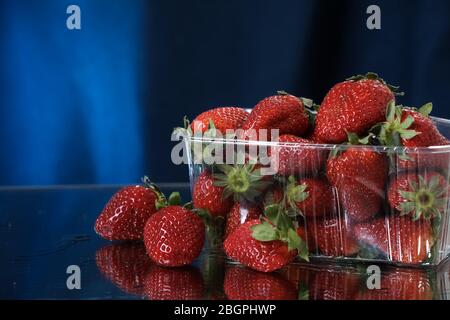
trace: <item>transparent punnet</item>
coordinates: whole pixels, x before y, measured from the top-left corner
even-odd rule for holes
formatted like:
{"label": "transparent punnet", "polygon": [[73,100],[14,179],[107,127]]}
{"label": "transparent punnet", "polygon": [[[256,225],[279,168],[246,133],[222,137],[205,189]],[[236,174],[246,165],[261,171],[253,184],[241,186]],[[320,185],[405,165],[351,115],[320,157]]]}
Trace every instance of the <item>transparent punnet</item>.
{"label": "transparent punnet", "polygon": [[[211,217],[210,233],[216,247],[240,225],[250,220],[267,220],[273,210],[282,210],[295,226],[297,233],[305,243],[310,258],[320,258],[385,262],[402,265],[437,265],[450,255],[449,190],[450,146],[418,148],[392,147],[365,145],[341,145],[309,144],[284,141],[257,141],[185,135],[184,140],[194,204],[207,201],[212,210],[208,213]],[[450,120],[433,118],[439,130],[445,137],[450,138]],[[195,188],[218,188],[221,192],[211,197],[199,198]]]}

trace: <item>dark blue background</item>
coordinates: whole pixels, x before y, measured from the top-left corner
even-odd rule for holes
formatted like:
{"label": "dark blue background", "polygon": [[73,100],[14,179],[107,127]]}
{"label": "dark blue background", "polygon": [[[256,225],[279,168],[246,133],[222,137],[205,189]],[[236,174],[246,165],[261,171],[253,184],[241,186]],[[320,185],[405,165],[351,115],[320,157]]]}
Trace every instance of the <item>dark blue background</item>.
{"label": "dark blue background", "polygon": [[[435,116],[450,117],[447,97],[450,87],[450,1],[436,1],[331,1],[307,0],[303,1],[219,0],[200,1],[86,0],[68,1],[46,0],[24,1],[2,0],[0,4],[0,30],[2,47],[0,51],[0,184],[126,183],[136,181],[142,174],[149,174],[154,181],[187,181],[187,169],[183,166],[175,167],[170,160],[170,134],[173,127],[180,124],[184,115],[192,117],[211,106],[236,105],[251,107],[262,98],[282,89],[320,101],[328,89],[335,83],[353,74],[374,70],[394,84],[400,84],[407,95],[400,101],[405,104],[418,105],[431,100],[435,105]],[[66,9],[69,4],[79,4],[82,12],[82,31],[66,30]],[[382,11],[382,30],[370,31],[366,28],[366,8],[371,4],[378,4]]]}

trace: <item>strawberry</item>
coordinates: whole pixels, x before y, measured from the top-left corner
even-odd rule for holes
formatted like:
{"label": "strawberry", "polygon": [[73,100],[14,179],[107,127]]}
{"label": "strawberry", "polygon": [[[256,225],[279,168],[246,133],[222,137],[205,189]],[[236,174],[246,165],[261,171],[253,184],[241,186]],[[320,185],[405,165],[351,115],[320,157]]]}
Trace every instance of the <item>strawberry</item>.
{"label": "strawberry", "polygon": [[425,172],[421,174],[411,173],[401,173],[394,177],[391,182],[388,191],[388,198],[390,206],[400,212],[401,215],[411,214],[414,220],[421,218],[430,219],[436,217],[440,218],[445,212],[448,205],[449,190],[449,186],[445,178],[440,174],[436,172]]}
{"label": "strawberry", "polygon": [[151,261],[146,253],[145,247],[142,243],[130,242],[111,244],[103,247],[96,252],[96,263],[98,268],[102,275],[127,294],[142,295],[144,290],[144,281],[151,265]]}
{"label": "strawberry", "polygon": [[233,206],[230,211],[227,215],[226,221],[225,238],[227,237],[242,224],[250,220],[258,219],[262,214],[261,210],[258,205],[245,204],[237,202]]}
{"label": "strawberry", "polygon": [[441,134],[436,127],[433,121],[429,116],[432,110],[432,103],[422,106],[419,110],[401,107],[391,103],[388,108],[386,121],[380,124],[373,129],[377,134],[378,139],[382,145],[391,146],[405,146],[403,154],[399,155],[396,164],[400,169],[404,169],[415,170],[425,168],[439,168],[446,169],[450,161],[449,153],[441,152],[433,152],[430,150],[421,150],[420,147],[439,146],[443,146],[450,145],[450,141]]}
{"label": "strawberry", "polygon": [[161,265],[168,266],[180,266],[189,264],[198,257],[203,247],[205,235],[205,226],[201,218],[191,211],[183,207],[176,205],[170,205],[163,208],[149,218],[145,226],[144,233],[144,241],[148,254],[152,260]]}
{"label": "strawberry", "polygon": [[303,217],[319,217],[331,212],[335,209],[335,202],[333,188],[325,178],[304,178],[297,180],[291,175],[288,180],[287,191],[287,200],[291,207],[296,209]]}
{"label": "strawberry", "polygon": [[357,294],[360,284],[360,279],[356,273],[346,270],[338,270],[330,269],[320,270],[320,269],[311,274],[309,285],[309,300],[354,300]]}
{"label": "strawberry", "polygon": [[261,241],[254,238],[253,233],[256,232],[252,228],[261,224],[260,220],[256,219],[255,220],[251,220],[241,225],[232,233],[228,236],[224,242],[224,251],[231,259],[235,260],[248,267],[263,272],[271,272],[280,268],[292,261],[297,256],[297,250],[289,250],[288,245],[284,242],[280,240]]}
{"label": "strawberry", "polygon": [[272,274],[262,273],[245,268],[233,266],[227,269],[225,274],[224,287],[225,293],[230,300],[297,300],[296,288],[279,274],[274,273]]}
{"label": "strawberry", "polygon": [[384,195],[384,190],[388,172],[388,163],[385,155],[364,147],[356,146],[358,147],[349,147],[339,155],[330,158],[327,163],[327,176],[332,185],[337,188],[339,199],[345,215],[358,222],[366,220],[378,213],[381,208]]}
{"label": "strawberry", "polygon": [[95,225],[95,232],[107,240],[138,240],[142,239],[145,224],[148,218],[157,211],[157,202],[162,203],[165,199],[163,194],[159,191],[155,185],[150,183],[147,177],[143,178],[144,185],[128,186],[119,190],[108,202],[97,219]]}
{"label": "strawberry", "polygon": [[195,208],[208,210],[209,213],[213,216],[225,216],[229,211],[234,203],[230,197],[223,197],[225,187],[215,185],[215,180],[212,174],[207,171],[203,171],[199,176],[196,181],[194,185],[192,197],[193,199],[193,203]]}
{"label": "strawberry", "polygon": [[294,175],[304,176],[310,174],[317,174],[322,170],[328,150],[319,148],[315,143],[309,140],[297,137],[293,135],[281,135],[279,138],[279,145],[275,147],[270,148],[271,161],[274,163],[272,167],[278,168],[278,174],[285,176]]}
{"label": "strawberry", "polygon": [[322,255],[333,257],[340,257],[344,256],[348,257],[356,255],[359,250],[359,246],[352,236],[348,226],[343,220],[333,216],[329,215],[321,219],[307,219],[307,227],[306,229],[308,234],[309,244],[315,245],[314,249],[310,248],[311,253],[312,252],[319,250]]}
{"label": "strawberry", "polygon": [[188,266],[177,268],[167,268],[153,265],[145,280],[145,294],[149,300],[199,300],[203,299],[204,289],[203,279],[201,274],[198,269]]}
{"label": "strawberry", "polygon": [[425,220],[414,221],[408,217],[404,216],[393,215],[385,218],[378,218],[372,221],[355,225],[353,229],[354,237],[361,243],[377,250],[381,253],[390,261],[398,262],[408,264],[419,264],[423,262],[431,255],[431,248],[434,242],[431,225],[429,221]]}
{"label": "strawberry", "polygon": [[433,296],[433,290],[429,279],[427,275],[426,271],[412,268],[407,270],[399,269],[390,270],[382,273],[380,282],[381,288],[379,289],[367,289],[367,287],[355,297],[358,300],[432,300]]}
{"label": "strawberry", "polygon": [[[279,135],[285,134],[289,134],[301,136],[307,132],[309,125],[309,117],[303,100],[292,95],[287,94],[283,92],[279,92],[279,94],[265,98],[254,107],[247,119],[242,126],[244,133],[242,138],[252,140],[266,140],[271,138],[270,133],[270,129],[279,129]],[[266,137],[260,136],[259,129],[264,129],[269,130]],[[250,130],[256,130],[254,133]]]}
{"label": "strawberry", "polygon": [[388,85],[375,74],[369,73],[365,76],[357,76],[337,84],[328,92],[321,105],[317,114],[314,135],[321,141],[338,144],[347,141],[347,132],[351,132],[359,135],[363,135],[374,125],[385,120],[386,109],[389,102],[395,99],[392,87]]}
{"label": "strawberry", "polygon": [[212,121],[214,126],[222,135],[226,135],[226,130],[235,130],[241,127],[243,123],[248,119],[249,113],[245,109],[237,107],[218,107],[206,111],[202,113],[195,118],[190,125],[190,129],[195,133],[196,131],[203,133],[209,129]]}

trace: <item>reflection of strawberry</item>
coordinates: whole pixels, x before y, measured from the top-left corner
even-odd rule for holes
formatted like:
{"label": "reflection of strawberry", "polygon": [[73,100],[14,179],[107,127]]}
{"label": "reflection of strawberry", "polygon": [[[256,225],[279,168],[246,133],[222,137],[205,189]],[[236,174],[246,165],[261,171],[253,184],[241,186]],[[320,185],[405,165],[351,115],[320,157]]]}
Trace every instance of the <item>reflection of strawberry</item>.
{"label": "reflection of strawberry", "polygon": [[388,272],[382,273],[380,282],[381,288],[369,290],[366,286],[356,297],[357,300],[431,300],[433,297],[433,293],[431,284],[426,272],[418,269],[397,269],[393,270],[389,270]]}
{"label": "reflection of strawberry", "polygon": [[384,190],[388,172],[388,163],[385,155],[363,147],[351,147],[338,155],[329,159],[327,163],[327,175],[329,180],[337,189],[342,207],[345,215],[356,221],[365,221],[379,212],[381,208],[384,195]]}
{"label": "reflection of strawberry", "polygon": [[238,107],[217,107],[204,112],[197,116],[193,121],[190,128],[194,132],[199,131],[203,133],[207,130],[211,120],[216,129],[223,135],[225,135],[227,129],[234,130],[239,129],[246,120],[249,114],[246,110]]}
{"label": "reflection of strawberry", "polygon": [[360,281],[358,275],[353,272],[344,270],[335,270],[332,269],[328,270],[317,270],[312,276],[309,285],[309,300],[353,300],[358,292]]}
{"label": "reflection of strawberry", "polygon": [[347,131],[361,135],[365,134],[371,127],[380,122],[384,121],[387,107],[389,102],[395,99],[390,87],[386,84],[374,74],[368,74],[365,76],[359,76],[340,83],[336,85],[328,92],[321,105],[318,111],[314,134],[319,140],[331,143],[342,143],[347,141]]}
{"label": "reflection of strawberry", "polygon": [[278,269],[282,267],[293,260],[297,254],[297,250],[288,250],[288,245],[280,240],[266,241],[265,242],[254,239],[252,235],[252,227],[260,224],[260,220],[251,220],[241,225],[232,233],[228,236],[224,242],[224,251],[230,258],[239,262],[244,265],[259,271],[266,272],[270,272]]}
{"label": "reflection of strawberry", "polygon": [[225,216],[230,209],[233,204],[232,199],[229,197],[225,199],[223,197],[224,187],[214,185],[215,181],[213,175],[207,171],[203,171],[197,179],[194,185],[193,194],[193,203],[195,208],[208,210],[209,213],[213,216]]}
{"label": "reflection of strawberry", "polygon": [[292,284],[280,275],[275,273],[269,274],[251,270],[249,269],[236,266],[228,268],[225,273],[224,290],[229,300],[294,300],[297,298],[296,289]]}
{"label": "reflection of strawberry", "polygon": [[153,265],[145,280],[145,294],[149,300],[199,300],[203,298],[204,288],[203,279],[200,272],[196,268],[188,266],[180,268],[167,268]]}
{"label": "reflection of strawberry", "polygon": [[307,219],[307,228],[309,243],[315,244],[317,246],[312,250],[310,247],[310,251],[317,251],[317,248],[322,255],[338,257],[341,256],[354,256],[359,250],[358,245],[349,231],[345,221],[336,217],[325,217],[321,219]]}
{"label": "reflection of strawberry", "polygon": [[388,191],[388,197],[391,207],[399,211],[401,215],[411,214],[414,220],[421,218],[430,219],[436,217],[440,217],[445,211],[448,204],[449,190],[449,186],[445,178],[437,172],[423,172],[422,174],[410,173],[401,173],[394,177],[391,182]]}
{"label": "reflection of strawberry", "polygon": [[432,230],[430,222],[425,220],[412,221],[411,217],[403,216],[393,215],[386,218],[378,218],[372,221],[356,225],[353,230],[355,239],[363,244],[378,250],[386,256],[388,260],[410,264],[418,264],[422,262],[431,255],[431,250],[434,240],[432,236]]}
{"label": "reflection of strawberry", "polygon": [[280,135],[279,140],[280,146],[272,147],[270,151],[272,161],[278,161],[271,166],[277,168],[278,168],[278,173],[283,176],[296,175],[302,176],[310,174],[318,174],[323,167],[326,155],[326,150],[318,149],[314,142],[291,135]]}
{"label": "reflection of strawberry", "polygon": [[148,253],[151,259],[159,264],[169,266],[178,266],[190,264],[200,253],[204,244],[205,232],[205,225],[199,216],[188,210],[180,206],[171,205],[160,210],[149,218],[146,224],[144,232],[144,242]]}
{"label": "reflection of strawberry", "polygon": [[237,202],[233,206],[227,216],[226,221],[225,238],[227,237],[242,224],[250,220],[258,219],[262,213],[258,205],[246,204]]}
{"label": "reflection of strawberry", "polygon": [[[279,94],[274,96],[268,97],[259,102],[252,110],[249,116],[242,126],[242,128],[249,139],[252,140],[263,139],[259,134],[258,130],[263,129],[269,130],[266,138],[270,138],[270,129],[279,129],[279,135],[287,134],[291,134],[300,136],[307,132],[309,124],[309,118],[305,110],[304,103],[300,98],[287,94]],[[256,130],[255,134],[258,135],[253,137],[250,130]]]}
{"label": "reflection of strawberry", "polygon": [[110,240],[137,240],[142,239],[144,226],[147,220],[156,210],[156,203],[158,200],[162,201],[164,196],[160,192],[155,185],[151,184],[144,178],[144,186],[130,186],[123,188],[116,193],[109,201],[97,219],[95,225],[95,231],[104,238]]}
{"label": "reflection of strawberry", "polygon": [[280,273],[290,282],[297,288],[302,287],[307,289],[308,284],[313,273],[309,266],[293,263],[286,266],[280,270]]}
{"label": "reflection of strawberry", "polygon": [[146,253],[145,247],[142,243],[130,242],[125,243],[111,244],[103,247],[96,252],[96,263],[99,270],[104,276],[122,290],[128,294],[141,295],[143,294],[144,282],[145,277],[152,263]]}

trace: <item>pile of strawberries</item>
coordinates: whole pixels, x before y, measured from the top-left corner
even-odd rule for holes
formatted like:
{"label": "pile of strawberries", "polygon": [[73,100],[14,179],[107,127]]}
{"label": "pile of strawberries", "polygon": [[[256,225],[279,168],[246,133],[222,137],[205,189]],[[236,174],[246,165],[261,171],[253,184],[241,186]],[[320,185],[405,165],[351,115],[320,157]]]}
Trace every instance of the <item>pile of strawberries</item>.
{"label": "pile of strawberries", "polygon": [[178,193],[171,195],[168,200],[155,186],[146,181],[145,185],[125,188],[112,198],[96,222],[96,232],[109,240],[130,240],[143,239],[149,257],[160,265],[177,266],[189,264],[199,255],[204,243],[205,233],[223,245],[223,250],[229,258],[258,271],[269,272],[282,268],[297,257],[308,261],[311,256],[342,257],[385,260],[406,264],[422,264],[433,258],[432,254],[440,233],[440,223],[448,205],[449,191],[448,177],[449,153],[421,147],[450,145],[449,141],[438,130],[429,115],[432,108],[430,102],[419,109],[396,105],[397,88],[389,85],[375,74],[369,73],[364,76],[356,76],[337,84],[328,92],[320,106],[313,104],[311,100],[280,92],[259,102],[250,113],[239,107],[218,107],[202,113],[185,127],[187,134],[200,132],[206,135],[240,129],[240,135],[232,139],[261,141],[272,137],[244,134],[255,129],[279,129],[279,141],[269,152],[279,156],[270,158],[277,163],[277,172],[270,176],[261,174],[264,164],[244,154],[245,164],[203,164],[194,182],[191,203],[181,206]]}

